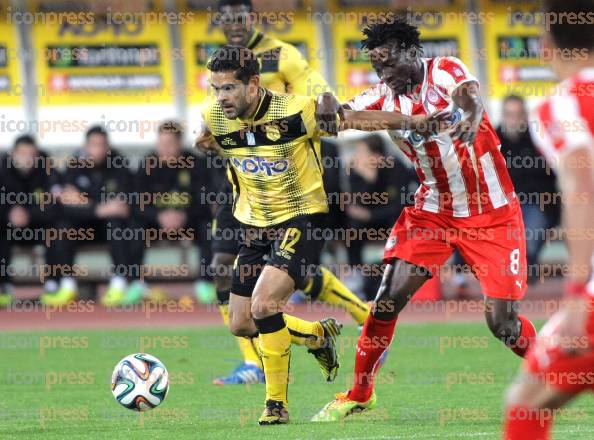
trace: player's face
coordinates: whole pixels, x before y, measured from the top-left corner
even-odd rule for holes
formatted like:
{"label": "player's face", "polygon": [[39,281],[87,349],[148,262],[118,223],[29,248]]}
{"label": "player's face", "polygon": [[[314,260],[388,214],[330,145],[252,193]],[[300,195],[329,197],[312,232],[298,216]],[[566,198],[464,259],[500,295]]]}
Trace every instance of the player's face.
{"label": "player's face", "polygon": [[248,7],[244,5],[240,5],[236,6],[225,6],[220,9],[220,21],[222,30],[229,44],[244,46],[246,46],[254,32],[253,23],[253,19]]}
{"label": "player's face", "polygon": [[85,151],[89,158],[93,160],[94,163],[102,163],[106,159],[109,149],[109,145],[106,137],[101,134],[97,133],[91,135],[88,139],[85,145]]}
{"label": "player's face", "polygon": [[26,143],[22,143],[12,151],[11,156],[13,162],[15,167],[23,172],[28,174],[32,169],[35,164],[35,159],[38,154],[38,150],[34,145]]}
{"label": "player's face", "polygon": [[422,74],[420,60],[418,52],[413,49],[406,50],[402,49],[396,43],[390,43],[371,50],[369,54],[372,65],[381,80],[397,95],[405,94],[412,91],[414,87],[422,80]]}
{"label": "player's face", "polygon": [[214,91],[215,97],[220,104],[225,115],[228,119],[243,118],[247,118],[249,110],[256,99],[258,99],[259,83],[259,75],[254,75],[246,85],[235,77],[235,72],[230,71],[224,72],[211,72],[211,85]]}
{"label": "player's face", "polygon": [[156,147],[157,153],[159,157],[166,160],[170,159],[174,159],[179,157],[182,149],[181,143],[178,137],[173,133],[166,133],[160,133],[158,137]]}

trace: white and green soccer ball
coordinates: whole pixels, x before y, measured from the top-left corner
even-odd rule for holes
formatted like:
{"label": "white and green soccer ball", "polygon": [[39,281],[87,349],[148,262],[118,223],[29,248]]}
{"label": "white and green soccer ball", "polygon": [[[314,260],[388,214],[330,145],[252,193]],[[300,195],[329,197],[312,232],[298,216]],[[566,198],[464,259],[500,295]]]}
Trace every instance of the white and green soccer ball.
{"label": "white and green soccer ball", "polygon": [[161,361],[152,355],[142,353],[128,355],[115,366],[112,376],[112,392],[117,402],[126,408],[138,411],[146,411],[154,408],[161,404],[165,398],[167,394],[169,386],[167,369]]}

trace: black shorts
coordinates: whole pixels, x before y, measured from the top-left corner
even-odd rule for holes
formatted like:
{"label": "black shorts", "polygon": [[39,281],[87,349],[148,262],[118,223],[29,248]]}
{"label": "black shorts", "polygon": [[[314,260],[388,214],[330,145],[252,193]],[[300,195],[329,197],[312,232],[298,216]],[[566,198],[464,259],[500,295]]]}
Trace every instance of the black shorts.
{"label": "black shorts", "polygon": [[325,214],[308,215],[298,216],[278,225],[265,228],[259,228],[246,225],[243,226],[243,235],[238,256],[234,266],[231,293],[241,296],[251,297],[257,280],[265,265],[270,265],[286,271],[295,283],[295,287],[299,289],[304,287],[309,274],[317,268],[324,243],[322,239],[311,232],[323,225]]}
{"label": "black shorts", "polygon": [[233,255],[237,255],[239,251],[239,243],[241,239],[242,233],[241,223],[235,218],[232,212],[232,203],[221,204],[216,211],[214,220],[212,224],[211,245],[212,253],[224,253]]}

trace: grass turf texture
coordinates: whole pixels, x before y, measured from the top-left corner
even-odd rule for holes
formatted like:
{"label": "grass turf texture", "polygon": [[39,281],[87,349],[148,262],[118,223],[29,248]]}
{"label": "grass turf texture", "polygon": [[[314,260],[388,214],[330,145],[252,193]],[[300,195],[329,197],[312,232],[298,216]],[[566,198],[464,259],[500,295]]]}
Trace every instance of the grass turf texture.
{"label": "grass turf texture", "polygon": [[[375,411],[356,415],[341,424],[311,424],[308,419],[337,393],[350,387],[357,333],[355,327],[347,327],[342,338],[342,368],[335,383],[325,383],[312,356],[301,347],[293,347],[291,371],[292,383],[289,389],[291,424],[287,426],[258,427],[256,421],[262,409],[264,386],[241,386],[219,387],[211,385],[212,378],[235,367],[239,357],[235,342],[224,328],[180,330],[160,330],[12,333],[0,336],[0,381],[3,391],[0,403],[0,439],[7,439],[259,439],[429,439],[466,438],[499,439],[502,397],[505,388],[518,369],[520,360],[491,337],[484,324],[464,324],[444,323],[427,325],[399,325],[396,340],[377,380],[378,407]],[[110,378],[113,366],[124,356],[141,350],[159,357],[169,369],[171,384],[168,397],[160,407],[142,415],[118,406],[110,391]],[[594,417],[590,398],[581,398],[557,421],[555,438],[572,439],[594,439]]]}

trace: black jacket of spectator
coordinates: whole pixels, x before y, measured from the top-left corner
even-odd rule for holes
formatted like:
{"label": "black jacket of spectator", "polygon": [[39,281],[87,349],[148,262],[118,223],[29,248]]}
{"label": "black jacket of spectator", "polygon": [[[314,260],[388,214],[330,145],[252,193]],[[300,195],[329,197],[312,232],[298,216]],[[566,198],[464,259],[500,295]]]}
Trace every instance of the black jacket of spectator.
{"label": "black jacket of spectator", "polygon": [[[503,129],[499,126],[496,130],[502,145],[501,150],[507,163],[510,176],[514,185],[515,190],[519,197],[521,202],[529,202],[536,199],[535,194],[553,193],[557,191],[556,186],[556,177],[551,168],[546,166],[546,162],[544,158],[537,149],[533,142],[528,130],[524,131],[517,140],[508,137]],[[545,207],[545,213],[551,225],[558,223],[559,215],[559,204],[548,203]]]}
{"label": "black jacket of spectator", "polygon": [[51,196],[51,189],[57,182],[57,171],[45,166],[48,162],[46,153],[40,151],[39,161],[31,168],[26,171],[16,168],[9,154],[0,155],[0,186],[5,196],[2,200],[1,215],[1,221],[6,222],[6,216],[11,207],[17,204],[25,208],[30,216],[30,224],[38,224],[51,223],[52,217],[56,215],[58,208]]}
{"label": "black jacket of spectator", "polygon": [[144,157],[137,172],[137,191],[149,194],[153,202],[143,207],[139,215],[144,224],[157,224],[157,217],[160,212],[169,209],[183,210],[187,214],[189,223],[196,224],[203,220],[210,220],[212,216],[210,207],[206,195],[215,196],[219,180],[211,177],[212,171],[208,166],[207,159],[196,155],[190,152],[184,151],[179,158],[171,166],[159,161],[157,154],[153,152]]}
{"label": "black jacket of spectator", "polygon": [[507,162],[509,173],[515,187],[516,193],[523,193],[528,194],[555,190],[555,178],[551,170],[546,168],[546,163],[543,157],[536,148],[528,131],[524,131],[517,140],[515,140],[507,136],[500,126],[497,131],[502,147],[502,152]]}
{"label": "black jacket of spectator", "polygon": [[[376,198],[372,197],[369,204],[356,203],[370,211],[370,220],[365,224],[382,225],[386,227],[391,227],[395,222],[405,205],[401,200],[411,198],[406,197],[402,194],[403,190],[407,192],[410,186],[416,182],[416,176],[412,169],[402,163],[392,156],[386,156],[385,166],[377,168],[377,178],[372,182],[366,180],[353,169],[351,169],[348,179],[349,187],[349,193],[354,194],[370,194]],[[353,196],[353,200],[358,202],[363,199],[357,196]]]}
{"label": "black jacket of spectator", "polygon": [[72,185],[88,197],[89,204],[63,206],[64,218],[85,219],[94,217],[95,207],[99,204],[120,197],[126,197],[134,212],[136,206],[134,177],[126,159],[116,149],[111,149],[106,160],[99,164],[92,166],[89,158],[81,151],[69,158],[67,165],[60,175],[60,186]]}

